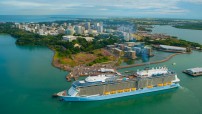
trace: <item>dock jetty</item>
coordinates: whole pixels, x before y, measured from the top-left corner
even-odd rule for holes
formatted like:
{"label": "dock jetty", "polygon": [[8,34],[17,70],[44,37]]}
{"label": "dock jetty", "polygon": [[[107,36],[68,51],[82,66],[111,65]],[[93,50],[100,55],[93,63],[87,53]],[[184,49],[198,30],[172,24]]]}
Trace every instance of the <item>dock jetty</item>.
{"label": "dock jetty", "polygon": [[77,80],[79,77],[80,76],[96,76],[100,74],[104,74],[111,73],[109,74],[113,73],[117,73],[116,69],[112,66],[109,64],[104,65],[98,64],[99,65],[88,66],[84,65],[80,65],[73,68],[70,73],[66,76],[67,81],[71,81],[71,79]]}
{"label": "dock jetty", "polygon": [[194,68],[190,68],[183,71],[182,72],[195,77],[196,76],[202,76],[202,67],[198,67]]}

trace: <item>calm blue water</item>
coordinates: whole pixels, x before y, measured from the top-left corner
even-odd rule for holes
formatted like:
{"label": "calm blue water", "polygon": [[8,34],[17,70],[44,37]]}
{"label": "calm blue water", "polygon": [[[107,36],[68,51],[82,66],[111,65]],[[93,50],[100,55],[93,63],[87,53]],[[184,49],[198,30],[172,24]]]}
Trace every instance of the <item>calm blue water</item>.
{"label": "calm blue water", "polygon": [[43,22],[52,21],[63,20],[67,20],[76,18],[76,16],[61,16],[63,15],[59,16],[56,16],[52,15],[54,16],[48,15],[0,15],[0,22]]}
{"label": "calm blue water", "polygon": [[161,33],[173,36],[176,36],[180,39],[188,40],[189,41],[196,42],[202,44],[202,30],[198,30],[182,29],[177,28],[167,25],[162,25],[164,26],[159,25],[155,25],[153,29],[152,28],[152,33]]}
{"label": "calm blue water", "polygon": [[[61,71],[58,69],[54,68],[51,64],[53,52],[47,48],[43,47],[20,47],[15,45],[15,39],[8,35],[0,35],[0,102],[0,114],[11,114],[15,113],[24,114],[28,114],[44,113],[49,111],[55,113],[56,113],[58,105],[63,105],[57,102],[60,102],[51,98],[51,94],[66,88],[68,84],[65,80],[65,76],[68,72]],[[55,107],[54,109],[51,107]]]}
{"label": "calm blue water", "polygon": [[[53,52],[47,48],[43,47],[21,46],[15,46],[15,39],[8,35],[0,35],[0,114],[79,114],[83,113],[110,114],[151,114],[161,114],[159,113],[168,114],[202,114],[202,93],[201,89],[202,85],[202,77],[198,77],[194,78],[182,73],[182,70],[193,67],[202,66],[202,52],[194,52],[190,54],[179,55],[173,58],[169,61],[159,64],[155,65],[151,65],[151,67],[161,66],[165,65],[173,69],[178,73],[178,76],[181,80],[180,84],[183,86],[178,89],[171,90],[152,93],[109,100],[104,101],[90,102],[62,102],[57,99],[50,98],[53,93],[54,93],[70,87],[71,83],[65,81],[65,75],[68,73],[53,67],[51,64]],[[144,67],[134,67],[136,68],[121,69],[120,72],[124,72],[126,70],[136,70]],[[38,17],[45,20],[36,19],[36,21],[48,21],[42,17]],[[23,19],[17,19],[16,20],[21,21],[26,20],[25,18]],[[176,66],[171,65],[175,61]],[[191,34],[195,39],[195,34]],[[14,19],[10,19],[12,21],[16,21]],[[192,41],[192,38],[188,39],[188,40]],[[33,18],[28,21],[33,21]],[[184,38],[182,33],[182,38]],[[1,21],[3,20],[1,17]]]}
{"label": "calm blue water", "polygon": [[[166,114],[198,114],[202,113],[202,93],[201,89],[202,85],[202,77],[193,78],[181,72],[183,70],[191,67],[202,66],[202,62],[201,60],[202,56],[202,52],[194,52],[191,54],[178,55],[167,62],[150,66],[161,66],[165,65],[173,69],[177,72],[179,77],[182,81],[180,83],[182,87],[177,89],[146,94],[102,101],[90,102],[62,102],[57,99],[51,98],[51,95],[56,92],[60,91],[66,88],[69,88],[71,83],[65,81],[65,76],[68,72],[61,71],[58,69],[53,67],[51,63],[53,52],[47,48],[43,47],[23,47],[15,45],[15,39],[8,35],[0,35],[0,96],[0,114],[79,114],[83,113],[110,114],[116,113],[117,114],[151,114],[149,113],[157,114],[161,113]],[[119,72],[123,72],[126,70],[136,70],[144,67],[136,67],[134,68],[123,69]],[[177,66],[172,66],[172,62],[176,62]]]}
{"label": "calm blue water", "polygon": [[0,15],[0,22],[45,22],[64,20],[69,20],[79,18],[108,18],[104,16],[89,16],[73,15]]}

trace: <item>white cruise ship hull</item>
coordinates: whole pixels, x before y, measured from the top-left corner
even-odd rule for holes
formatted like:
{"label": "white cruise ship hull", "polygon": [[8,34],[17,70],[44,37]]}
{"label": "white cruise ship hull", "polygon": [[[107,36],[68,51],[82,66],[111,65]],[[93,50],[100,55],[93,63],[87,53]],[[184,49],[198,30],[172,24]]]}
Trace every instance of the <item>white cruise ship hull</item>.
{"label": "white cruise ship hull", "polygon": [[173,83],[170,85],[157,87],[149,88],[140,89],[135,91],[126,92],[113,94],[105,95],[101,95],[87,96],[83,97],[75,96],[61,96],[62,100],[67,101],[91,101],[104,100],[108,99],[117,98],[121,97],[134,95],[146,93],[159,91],[164,90],[175,88],[179,87],[180,86],[179,83]]}

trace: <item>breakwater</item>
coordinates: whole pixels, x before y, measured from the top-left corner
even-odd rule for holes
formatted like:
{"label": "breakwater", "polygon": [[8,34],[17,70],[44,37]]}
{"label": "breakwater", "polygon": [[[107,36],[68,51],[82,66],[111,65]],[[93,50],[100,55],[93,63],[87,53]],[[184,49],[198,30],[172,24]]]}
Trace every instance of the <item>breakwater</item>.
{"label": "breakwater", "polygon": [[[177,53],[173,54],[162,60],[155,61],[151,62],[149,62],[149,64],[156,64],[165,62],[169,60],[175,56],[181,54],[188,54],[186,53]],[[148,65],[148,63],[140,63],[142,64],[134,64],[130,65],[120,66],[116,67],[116,69],[121,69],[133,67],[141,66]]]}

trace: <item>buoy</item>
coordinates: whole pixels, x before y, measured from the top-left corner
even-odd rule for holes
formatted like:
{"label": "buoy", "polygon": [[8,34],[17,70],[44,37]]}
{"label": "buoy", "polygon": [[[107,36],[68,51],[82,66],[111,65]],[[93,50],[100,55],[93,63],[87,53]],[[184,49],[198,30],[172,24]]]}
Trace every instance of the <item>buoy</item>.
{"label": "buoy", "polygon": [[174,65],[176,65],[176,63],[171,64]]}

